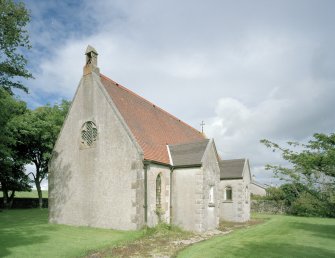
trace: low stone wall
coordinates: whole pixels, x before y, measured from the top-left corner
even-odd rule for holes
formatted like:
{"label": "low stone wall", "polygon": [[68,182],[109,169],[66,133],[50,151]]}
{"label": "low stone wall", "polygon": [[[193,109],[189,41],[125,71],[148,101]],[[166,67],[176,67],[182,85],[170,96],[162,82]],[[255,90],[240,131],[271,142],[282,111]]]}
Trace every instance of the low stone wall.
{"label": "low stone wall", "polygon": [[[39,206],[39,199],[37,198],[15,198],[13,202],[12,209],[21,209],[34,208],[38,208]],[[43,198],[43,208],[48,208],[48,198]],[[4,209],[3,208],[3,198],[0,198],[0,208]]]}
{"label": "low stone wall", "polygon": [[277,201],[265,200],[252,200],[251,203],[251,211],[254,212],[260,213],[279,214],[285,214],[287,211],[287,207],[284,203],[283,201],[275,202]]}

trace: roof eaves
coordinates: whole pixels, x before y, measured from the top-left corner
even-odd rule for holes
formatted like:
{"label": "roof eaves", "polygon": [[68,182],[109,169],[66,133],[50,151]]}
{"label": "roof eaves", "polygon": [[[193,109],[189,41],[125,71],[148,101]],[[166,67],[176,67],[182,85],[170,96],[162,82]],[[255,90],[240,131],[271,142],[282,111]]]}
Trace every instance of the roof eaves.
{"label": "roof eaves", "polygon": [[243,177],[222,177],[224,178],[220,177],[220,180],[234,180],[243,179]]}
{"label": "roof eaves", "polygon": [[159,165],[166,166],[171,168],[172,166],[169,164],[153,160],[144,159],[144,164],[150,164],[150,163]]}
{"label": "roof eaves", "polygon": [[264,189],[268,188],[264,185],[256,181],[251,181],[251,183]]}
{"label": "roof eaves", "polygon": [[171,166],[174,168],[187,168],[200,167],[203,165],[201,164],[190,164],[186,165],[181,165]]}

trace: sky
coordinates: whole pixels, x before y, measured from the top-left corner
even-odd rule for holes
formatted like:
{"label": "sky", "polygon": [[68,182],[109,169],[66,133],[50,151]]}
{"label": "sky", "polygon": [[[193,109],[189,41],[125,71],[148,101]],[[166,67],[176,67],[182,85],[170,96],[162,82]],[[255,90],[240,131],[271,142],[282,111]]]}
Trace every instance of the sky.
{"label": "sky", "polygon": [[35,78],[26,82],[31,94],[21,96],[32,109],[47,103],[53,104],[65,99],[71,100],[80,80],[85,60],[84,54],[88,43],[98,51],[98,65],[102,73],[152,102],[199,130],[201,121],[205,122],[204,130],[207,137],[214,138],[219,153],[223,159],[249,158],[251,171],[259,182],[268,184],[277,183],[270,172],[264,170],[264,164],[285,164],[278,153],[266,149],[259,141],[264,138],[282,144],[288,141],[307,142],[314,133],[330,133],[335,131],[335,49],[335,1],[320,0],[240,1],[203,1],[147,0],[135,1],[119,0],[76,1],[28,0],[24,3],[31,12],[31,21],[28,27],[32,48],[27,55],[30,70]]}

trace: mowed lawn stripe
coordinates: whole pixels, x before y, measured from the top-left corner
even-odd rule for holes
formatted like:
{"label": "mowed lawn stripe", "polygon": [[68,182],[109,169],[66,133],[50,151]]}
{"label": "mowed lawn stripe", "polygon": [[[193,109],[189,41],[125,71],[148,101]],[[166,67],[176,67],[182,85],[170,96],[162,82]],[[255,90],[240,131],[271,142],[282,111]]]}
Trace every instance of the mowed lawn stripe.
{"label": "mowed lawn stripe", "polygon": [[143,234],[141,231],[120,231],[104,229],[100,229],[85,227],[78,227],[61,225],[47,224],[48,213],[47,209],[28,209],[26,210],[12,210],[0,212],[0,257],[75,257],[84,255],[90,250],[94,250],[119,244],[124,241],[131,241],[139,237]]}
{"label": "mowed lawn stripe", "polygon": [[236,231],[228,235],[217,237],[189,247],[180,252],[177,257],[258,257],[335,257],[335,219],[312,218],[285,216],[264,216],[260,215],[257,217],[262,217],[267,220],[265,223],[248,228]]}

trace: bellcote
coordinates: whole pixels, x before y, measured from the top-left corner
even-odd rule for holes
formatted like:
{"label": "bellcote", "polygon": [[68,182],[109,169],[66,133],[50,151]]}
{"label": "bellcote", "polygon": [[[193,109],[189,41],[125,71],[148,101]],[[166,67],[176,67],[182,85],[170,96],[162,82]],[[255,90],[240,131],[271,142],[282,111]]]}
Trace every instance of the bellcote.
{"label": "bellcote", "polygon": [[86,63],[83,70],[83,75],[85,75],[89,74],[93,72],[97,73],[99,76],[100,72],[100,71],[97,65],[97,60],[98,54],[97,52],[92,46],[88,45],[88,46],[85,53],[86,57]]}

